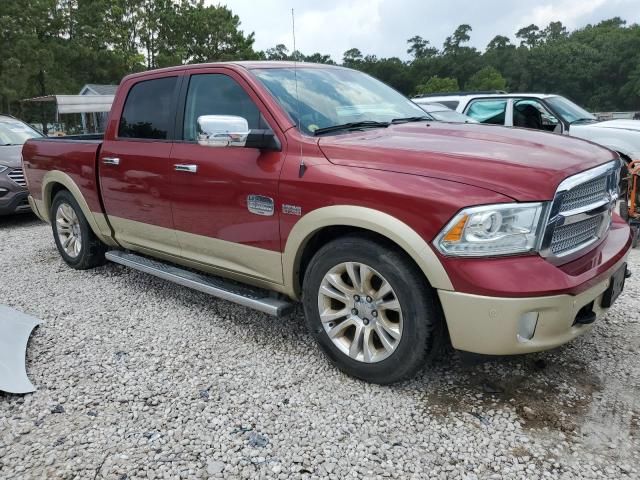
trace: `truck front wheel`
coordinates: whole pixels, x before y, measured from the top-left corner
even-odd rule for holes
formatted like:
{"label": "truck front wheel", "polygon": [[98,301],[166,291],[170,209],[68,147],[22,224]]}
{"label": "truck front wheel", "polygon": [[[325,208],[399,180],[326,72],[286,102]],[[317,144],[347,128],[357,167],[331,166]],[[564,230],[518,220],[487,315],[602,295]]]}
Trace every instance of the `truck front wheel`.
{"label": "truck front wheel", "polygon": [[64,190],[57,193],[54,198],[51,207],[50,216],[54,239],[59,252],[64,261],[73,268],[79,270],[92,268],[104,264],[106,247],[94,234],[77,202],[70,192]]}
{"label": "truck front wheel", "polygon": [[305,273],[303,288],[303,302],[308,328],[332,363],[347,374],[374,383],[387,384],[403,380],[412,376],[440,351],[443,343],[443,319],[435,300],[435,294],[422,273],[402,252],[382,245],[364,236],[354,236],[336,240],[322,247],[312,258]]}

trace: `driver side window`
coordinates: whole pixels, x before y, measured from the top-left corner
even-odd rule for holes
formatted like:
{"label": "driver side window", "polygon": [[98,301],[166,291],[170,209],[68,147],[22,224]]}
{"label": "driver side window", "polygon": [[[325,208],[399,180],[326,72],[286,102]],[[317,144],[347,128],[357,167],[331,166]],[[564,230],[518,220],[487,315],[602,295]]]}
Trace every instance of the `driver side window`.
{"label": "driver side window", "polygon": [[513,117],[513,125],[517,127],[529,128],[559,133],[561,133],[561,124],[558,120],[542,103],[535,99],[524,99],[520,100],[514,100]]}
{"label": "driver side window", "polygon": [[232,78],[223,74],[198,74],[190,77],[185,107],[183,139],[187,141],[195,141],[196,139],[198,117],[204,115],[231,115],[245,118],[250,129],[264,129],[268,127],[256,105],[243,88]]}

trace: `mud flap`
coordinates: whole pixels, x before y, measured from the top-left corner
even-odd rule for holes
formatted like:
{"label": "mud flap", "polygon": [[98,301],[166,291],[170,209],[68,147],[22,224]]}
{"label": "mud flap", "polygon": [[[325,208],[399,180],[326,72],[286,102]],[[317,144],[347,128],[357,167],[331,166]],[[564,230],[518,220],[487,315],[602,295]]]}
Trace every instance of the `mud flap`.
{"label": "mud flap", "polygon": [[37,390],[29,379],[26,372],[26,349],[32,330],[42,322],[40,320],[0,304],[0,391],[17,394],[29,393]]}

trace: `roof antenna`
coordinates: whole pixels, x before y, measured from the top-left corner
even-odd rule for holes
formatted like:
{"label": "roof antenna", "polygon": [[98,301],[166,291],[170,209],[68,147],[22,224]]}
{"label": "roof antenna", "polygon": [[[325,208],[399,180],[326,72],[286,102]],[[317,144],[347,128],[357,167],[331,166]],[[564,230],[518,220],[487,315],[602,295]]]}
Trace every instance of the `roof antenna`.
{"label": "roof antenna", "polygon": [[[294,71],[294,75],[296,98],[297,118],[298,128],[299,132],[302,132],[301,123],[300,104],[298,90],[297,67],[297,54],[295,32],[295,19],[294,8],[291,9],[292,21],[293,51]],[[300,178],[303,176],[307,168],[304,162],[302,143],[300,143],[300,154],[299,177]]]}

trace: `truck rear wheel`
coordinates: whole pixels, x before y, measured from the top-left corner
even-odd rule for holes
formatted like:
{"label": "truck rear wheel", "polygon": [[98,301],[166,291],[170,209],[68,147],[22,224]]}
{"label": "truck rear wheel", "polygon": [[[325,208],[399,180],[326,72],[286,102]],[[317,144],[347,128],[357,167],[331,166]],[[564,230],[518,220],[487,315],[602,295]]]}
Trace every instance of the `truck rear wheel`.
{"label": "truck rear wheel", "polygon": [[352,236],[333,241],[321,248],[311,260],[305,273],[303,288],[303,302],[308,328],[332,363],[347,374],[373,383],[388,384],[406,379],[416,374],[429,360],[440,352],[443,341],[443,319],[435,300],[435,294],[422,273],[402,252],[384,246],[364,236]]}
{"label": "truck rear wheel", "polygon": [[94,234],[77,202],[70,192],[63,190],[56,194],[51,207],[50,216],[54,239],[59,252],[65,262],[74,269],[82,270],[92,268],[104,264],[106,247]]}

